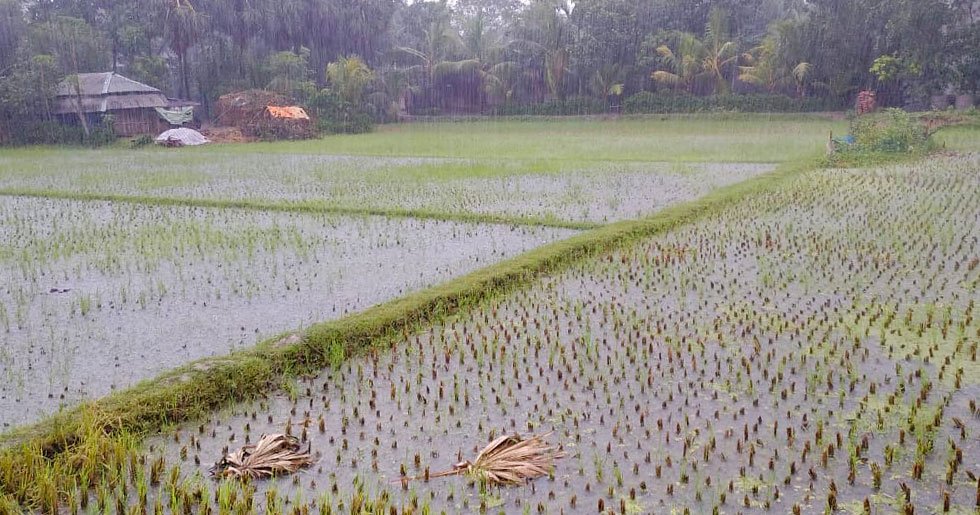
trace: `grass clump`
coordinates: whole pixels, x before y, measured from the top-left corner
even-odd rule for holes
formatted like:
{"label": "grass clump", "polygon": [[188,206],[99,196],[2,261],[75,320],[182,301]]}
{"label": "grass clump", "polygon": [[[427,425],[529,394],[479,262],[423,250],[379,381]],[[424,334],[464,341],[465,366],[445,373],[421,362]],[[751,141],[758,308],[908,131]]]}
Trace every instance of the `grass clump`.
{"label": "grass clump", "polygon": [[831,166],[863,166],[888,162],[910,156],[923,155],[935,148],[928,128],[919,118],[901,109],[887,109],[878,113],[854,117],[850,124],[850,138],[845,141],[832,141],[828,161]]}

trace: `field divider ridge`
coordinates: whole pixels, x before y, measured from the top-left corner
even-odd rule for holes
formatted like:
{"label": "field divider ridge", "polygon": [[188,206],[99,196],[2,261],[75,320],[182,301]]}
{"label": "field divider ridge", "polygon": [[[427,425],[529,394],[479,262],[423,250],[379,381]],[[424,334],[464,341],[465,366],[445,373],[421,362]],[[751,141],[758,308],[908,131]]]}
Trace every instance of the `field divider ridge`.
{"label": "field divider ridge", "polygon": [[215,209],[233,209],[306,214],[327,214],[347,216],[402,218],[465,223],[541,227],[577,230],[593,230],[605,224],[597,222],[563,220],[546,217],[530,217],[483,213],[455,212],[422,209],[359,207],[336,205],[320,201],[276,201],[253,199],[219,199],[163,197],[54,190],[6,188],[0,190],[0,196],[91,202],[109,202],[162,207],[191,207]]}

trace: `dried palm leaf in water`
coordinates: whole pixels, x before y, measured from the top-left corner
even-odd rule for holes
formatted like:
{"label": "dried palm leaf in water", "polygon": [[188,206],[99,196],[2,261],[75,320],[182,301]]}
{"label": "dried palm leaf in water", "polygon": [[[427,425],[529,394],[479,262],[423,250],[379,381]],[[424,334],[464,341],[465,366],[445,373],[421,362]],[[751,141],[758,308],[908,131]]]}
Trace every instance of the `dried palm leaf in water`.
{"label": "dried palm leaf in water", "polygon": [[212,475],[248,479],[270,478],[277,475],[293,473],[304,467],[311,465],[313,461],[309,445],[306,450],[302,450],[298,438],[282,434],[271,435],[263,435],[255,445],[247,445],[240,449],[223,457],[211,470]]}
{"label": "dried palm leaf in water", "polygon": [[549,475],[553,468],[555,460],[563,457],[564,453],[550,446],[545,440],[549,434],[534,436],[524,439],[518,435],[507,435],[499,437],[487,445],[472,462],[464,461],[457,464],[450,470],[428,475],[429,478],[463,475],[471,475],[492,485],[504,485],[509,486],[520,485],[533,479]]}

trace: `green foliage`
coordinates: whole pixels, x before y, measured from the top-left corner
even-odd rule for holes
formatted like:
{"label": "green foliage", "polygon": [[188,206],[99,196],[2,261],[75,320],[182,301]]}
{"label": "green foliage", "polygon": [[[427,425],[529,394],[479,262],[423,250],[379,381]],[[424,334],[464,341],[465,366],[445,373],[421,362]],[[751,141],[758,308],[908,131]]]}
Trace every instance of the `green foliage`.
{"label": "green foliage", "polygon": [[[873,87],[882,105],[924,105],[931,95],[952,84],[964,92],[977,92],[980,82],[980,26],[969,2],[933,0],[710,1],[648,0],[533,1],[510,0],[405,2],[394,0],[212,0],[119,0],[97,3],[61,0],[38,2],[0,1],[0,83],[22,72],[36,55],[51,56],[55,76],[112,69],[173,95],[200,101],[205,114],[221,94],[244,89],[271,88],[305,102],[326,85],[375,121],[394,121],[404,109],[416,114],[475,113],[542,114],[602,112],[589,106],[565,107],[564,101],[589,93],[600,101],[648,90],[654,85],[699,94],[757,91],[801,97],[818,96],[829,108],[850,105],[859,89]],[[373,79],[352,81],[353,90],[321,75],[332,59],[361,55],[364,72],[378,70]],[[36,122],[51,118],[43,109],[29,110]],[[717,107],[700,105],[678,111],[726,109],[729,103]],[[18,109],[5,95],[0,112]]]}
{"label": "green foliage", "polygon": [[769,32],[758,46],[743,54],[742,59],[744,65],[739,67],[739,80],[757,87],[771,94],[792,88],[797,97],[806,97],[812,65],[805,61],[795,61],[787,43],[786,32],[790,25],[783,23],[776,23],[770,28]]}
{"label": "green foliage", "polygon": [[886,109],[880,113],[854,118],[851,124],[851,133],[855,139],[855,143],[852,147],[856,151],[894,153],[913,153],[922,151],[927,149],[928,134],[926,128],[912,115],[902,109]]}
{"label": "green foliage", "polygon": [[265,88],[290,97],[304,101],[312,96],[316,90],[315,83],[310,80],[311,76],[309,66],[310,50],[302,47],[298,53],[288,51],[278,52],[269,56],[267,66],[271,79]]}
{"label": "green foliage", "polygon": [[130,147],[134,149],[143,148],[153,145],[155,142],[153,137],[148,135],[143,135],[131,140]]}
{"label": "green foliage", "polygon": [[781,95],[769,94],[722,95],[703,97],[683,94],[641,92],[625,100],[623,106],[623,113],[634,114],[699,113],[722,112],[742,112],[747,113],[768,112],[779,113],[804,112],[824,111],[827,107],[823,101],[814,98],[796,99]]}
{"label": "green foliage", "polygon": [[326,71],[326,76],[331,86],[332,91],[344,102],[351,105],[361,103],[368,87],[375,78],[374,74],[364,61],[359,56],[342,57],[335,62],[328,64]]}
{"label": "green foliage", "polygon": [[53,56],[59,71],[64,74],[104,71],[109,64],[108,55],[106,51],[108,44],[103,34],[91,26],[83,19],[66,16],[59,16],[50,21],[33,25],[26,39],[24,50],[31,55],[48,55]]}
{"label": "green foliage", "polygon": [[99,147],[113,144],[116,140],[116,136],[110,124],[103,123],[90,127],[87,136],[82,126],[65,124],[57,121],[40,121],[26,120],[15,124],[15,130],[11,130],[3,143],[11,145],[68,145],[94,147]]}
{"label": "green foliage", "polygon": [[22,15],[21,3],[16,0],[0,0],[0,76],[2,76],[4,70],[13,65],[15,57],[20,41],[27,29],[27,24]]}
{"label": "green foliage", "polygon": [[933,149],[933,145],[927,129],[918,118],[901,109],[887,109],[878,113],[855,117],[851,120],[850,130],[855,142],[850,144],[836,143],[828,159],[829,164],[836,166],[863,166],[891,161],[909,156],[923,154]]}
{"label": "green foliage", "polygon": [[503,105],[492,109],[489,113],[499,116],[558,116],[581,115],[594,115],[606,113],[609,109],[606,101],[590,97],[572,97],[563,101],[555,100],[537,104],[521,105]]}
{"label": "green foliage", "polygon": [[920,66],[916,63],[891,55],[884,55],[875,59],[869,71],[882,83],[887,83],[895,81],[905,77],[914,77],[920,75],[922,71]]}
{"label": "green foliage", "polygon": [[310,101],[308,105],[316,121],[318,131],[327,134],[358,134],[370,132],[374,129],[375,122],[370,113],[366,110],[364,105],[347,102],[342,99],[340,95],[329,89],[324,89],[317,93]]}
{"label": "green foliage", "polygon": [[952,33],[950,47],[953,51],[951,57],[955,57],[951,78],[963,92],[980,94],[980,52],[975,51],[980,47],[980,23],[975,23],[971,26],[963,27]]}
{"label": "green foliage", "polygon": [[128,77],[138,81],[158,88],[163,87],[169,82],[170,70],[166,60],[162,57],[156,56],[136,56],[127,68]]}

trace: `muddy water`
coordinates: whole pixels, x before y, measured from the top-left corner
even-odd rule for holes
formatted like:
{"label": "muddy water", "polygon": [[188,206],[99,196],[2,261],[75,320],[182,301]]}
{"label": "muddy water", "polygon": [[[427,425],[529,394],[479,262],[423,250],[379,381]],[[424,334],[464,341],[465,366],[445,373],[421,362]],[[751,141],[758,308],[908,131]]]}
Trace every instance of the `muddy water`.
{"label": "muddy water", "polygon": [[[425,506],[455,514],[476,511],[586,513],[603,508],[630,513],[735,512],[822,513],[828,505],[860,513],[865,503],[883,514],[899,510],[905,502],[901,484],[907,486],[917,512],[941,511],[944,494],[959,513],[973,512],[980,464],[976,344],[980,331],[975,305],[979,298],[976,244],[980,235],[980,162],[951,158],[930,164],[873,171],[829,171],[809,174],[783,192],[745,201],[718,217],[538,282],[535,286],[413,336],[389,353],[355,359],[337,369],[302,379],[262,401],[183,426],[178,435],[150,441],[151,453],[181,467],[185,478],[201,477],[226,448],[236,448],[264,433],[288,431],[310,443],[319,458],[315,466],[288,479],[256,483],[258,507],[272,496],[287,506],[327,504],[343,512],[359,484],[369,497],[389,496],[395,506]],[[481,490],[464,477],[398,484],[402,469],[410,475],[447,469],[502,432],[545,433],[566,452],[553,475],[519,488]],[[201,478],[205,489],[218,485]]]}
{"label": "muddy water", "polygon": [[34,421],[63,407],[122,388],[190,361],[250,346],[263,338],[348,314],[571,235],[572,231],[373,218],[354,218],[176,208],[156,208],[15,198],[0,199],[0,371],[0,429]]}

